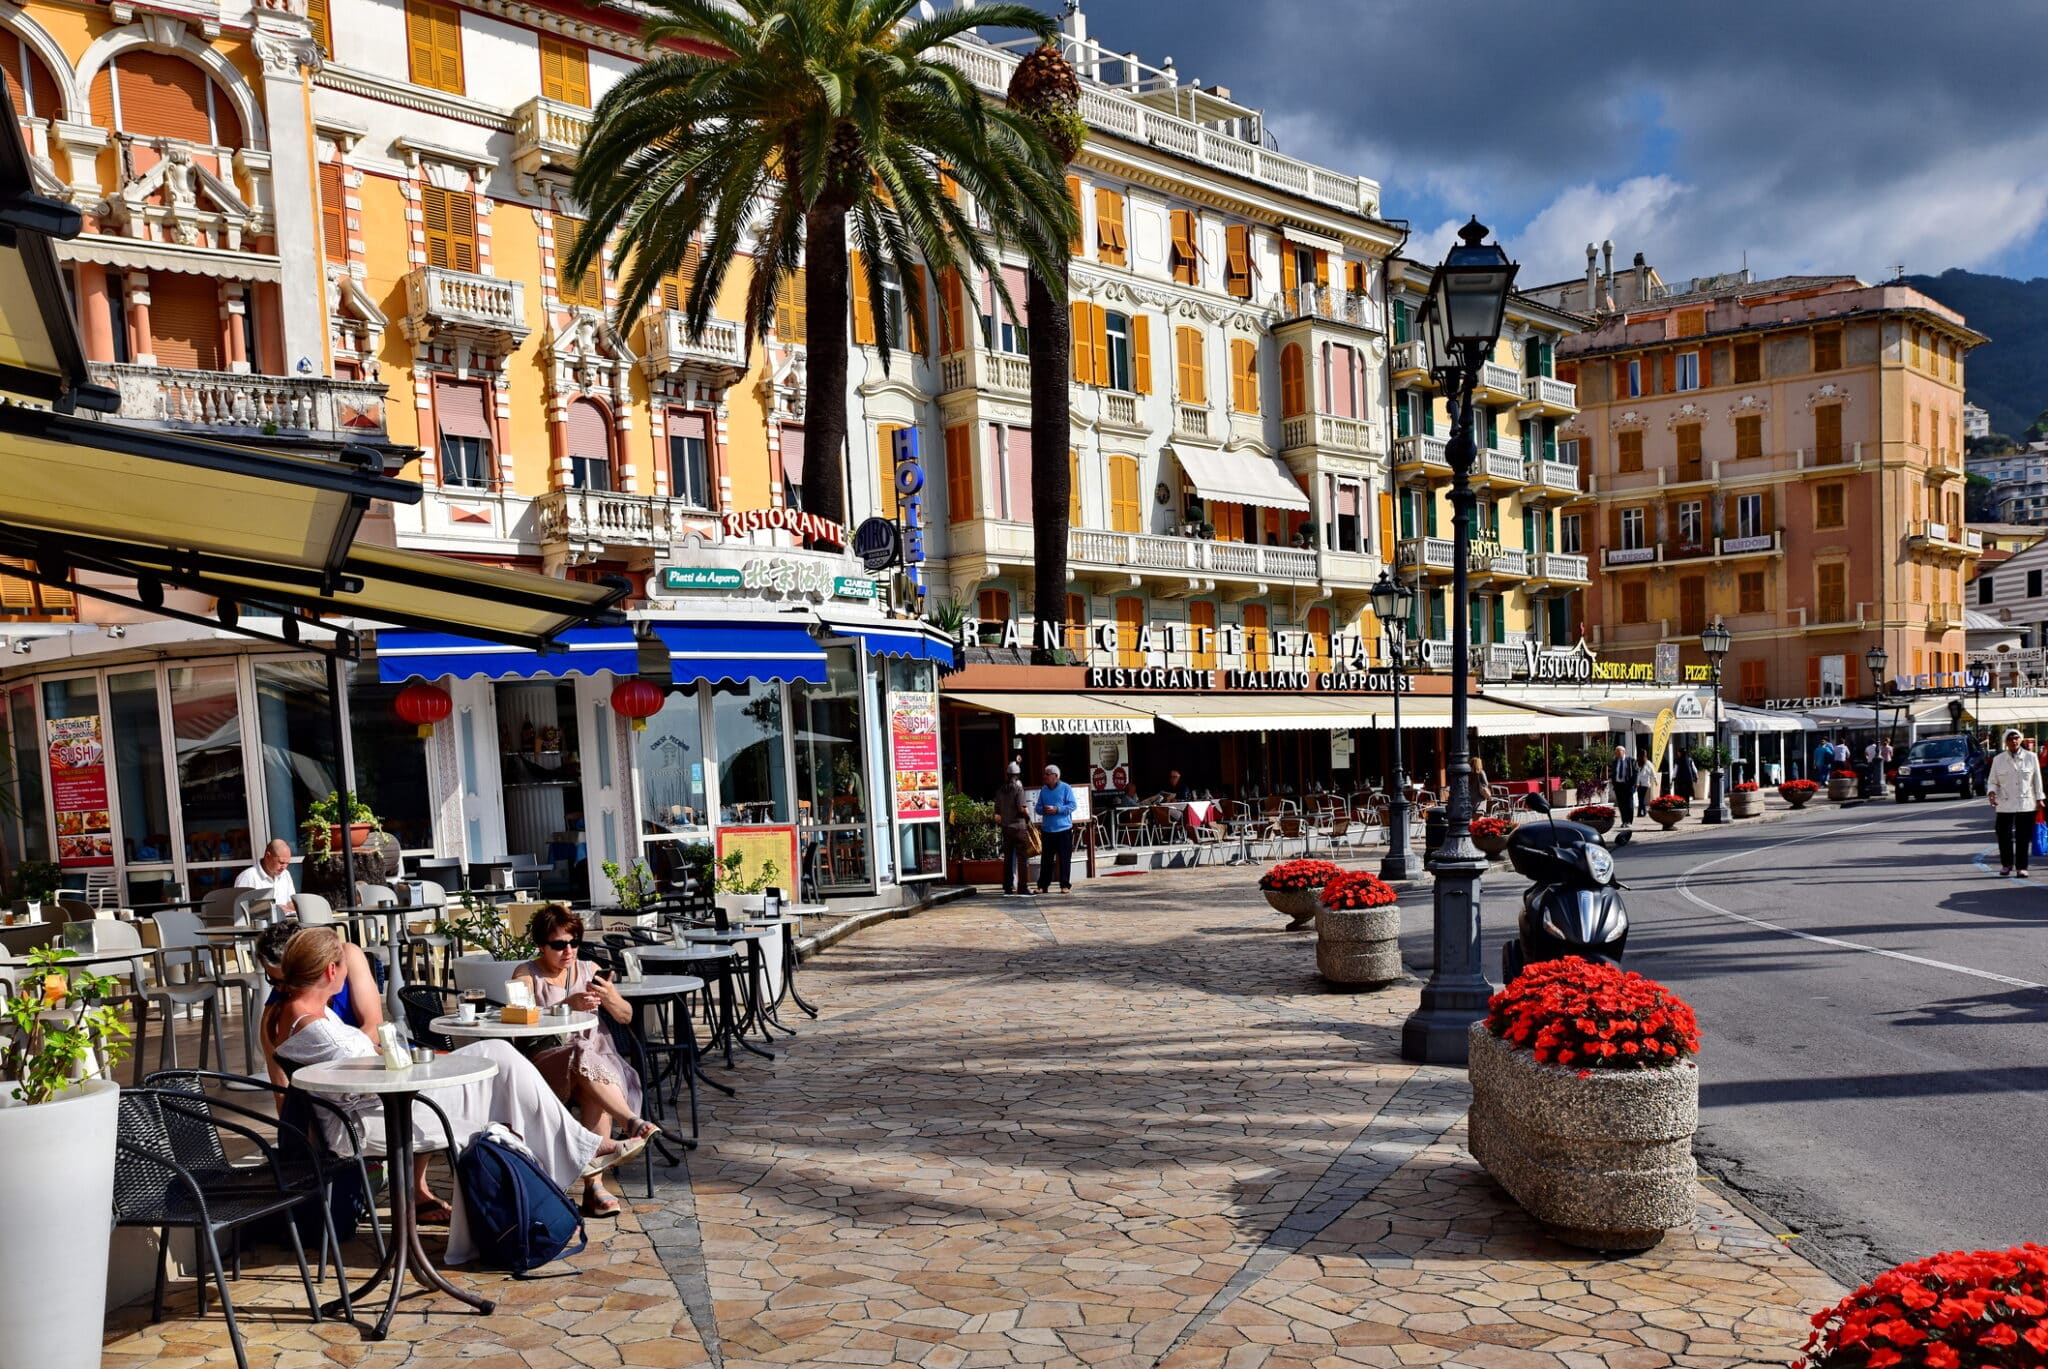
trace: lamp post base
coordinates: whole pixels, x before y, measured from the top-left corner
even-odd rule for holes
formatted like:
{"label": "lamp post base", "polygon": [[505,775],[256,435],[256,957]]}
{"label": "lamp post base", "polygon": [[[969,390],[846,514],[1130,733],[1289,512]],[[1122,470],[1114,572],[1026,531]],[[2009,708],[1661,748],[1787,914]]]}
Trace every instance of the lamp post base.
{"label": "lamp post base", "polygon": [[1380,866],[1379,877],[1386,882],[1413,882],[1421,879],[1424,872],[1422,858],[1412,848],[1409,807],[1404,804],[1390,813],[1388,826],[1389,836],[1388,851]]}
{"label": "lamp post base", "polygon": [[1403,1022],[1401,1054],[1406,1061],[1425,1064],[1464,1065],[1468,1059],[1469,1027],[1485,1016],[1494,988],[1481,967],[1481,877],[1488,862],[1467,837],[1451,839],[1439,850],[1434,866],[1435,971],[1421,992],[1419,1008]]}
{"label": "lamp post base", "polygon": [[1710,825],[1730,823],[1733,819],[1727,804],[1725,772],[1717,768],[1711,773],[1709,801],[1699,820],[1704,824]]}

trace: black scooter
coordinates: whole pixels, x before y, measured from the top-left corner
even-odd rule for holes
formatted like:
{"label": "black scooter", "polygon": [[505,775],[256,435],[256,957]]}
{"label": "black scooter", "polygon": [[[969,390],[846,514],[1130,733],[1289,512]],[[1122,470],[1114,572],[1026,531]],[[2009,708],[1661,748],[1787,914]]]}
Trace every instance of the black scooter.
{"label": "black scooter", "polygon": [[1534,882],[1525,891],[1517,936],[1503,946],[1502,961],[1503,982],[1511,982],[1527,964],[1573,956],[1619,966],[1624,953],[1629,925],[1611,855],[1597,831],[1583,824],[1556,818],[1539,796],[1530,805],[1547,815],[1546,820],[1521,823],[1508,840],[1507,854],[1515,870]]}

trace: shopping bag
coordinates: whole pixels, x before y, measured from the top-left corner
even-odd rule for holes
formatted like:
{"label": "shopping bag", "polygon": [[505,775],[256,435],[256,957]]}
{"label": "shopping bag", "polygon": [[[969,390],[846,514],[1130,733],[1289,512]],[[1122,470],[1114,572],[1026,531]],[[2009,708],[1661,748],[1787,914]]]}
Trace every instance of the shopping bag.
{"label": "shopping bag", "polygon": [[1042,840],[1040,830],[1036,825],[1026,826],[1023,844],[1026,854],[1030,856],[1036,856],[1042,853]]}
{"label": "shopping bag", "polygon": [[2032,853],[2036,856],[2048,857],[2048,822],[2037,820],[2033,833],[2032,842]]}

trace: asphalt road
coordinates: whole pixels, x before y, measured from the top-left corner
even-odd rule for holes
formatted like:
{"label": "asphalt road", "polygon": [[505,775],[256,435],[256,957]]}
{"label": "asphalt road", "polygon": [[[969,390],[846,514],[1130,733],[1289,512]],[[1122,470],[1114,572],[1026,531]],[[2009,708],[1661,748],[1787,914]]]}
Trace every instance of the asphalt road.
{"label": "asphalt road", "polygon": [[[1852,1284],[1891,1264],[1939,1251],[2048,1240],[2048,867],[2033,884],[1997,878],[1987,803],[1940,798],[1808,811],[1783,820],[1617,853],[1633,925],[1627,965],[1682,992],[1703,1023],[1701,1165],[1770,1217],[1808,1257]],[[1488,969],[1498,979],[1499,941],[1511,933],[1524,881],[1498,866],[1485,884]],[[1409,965],[1426,974],[1429,950],[1426,900],[1414,900],[1403,920]]]}

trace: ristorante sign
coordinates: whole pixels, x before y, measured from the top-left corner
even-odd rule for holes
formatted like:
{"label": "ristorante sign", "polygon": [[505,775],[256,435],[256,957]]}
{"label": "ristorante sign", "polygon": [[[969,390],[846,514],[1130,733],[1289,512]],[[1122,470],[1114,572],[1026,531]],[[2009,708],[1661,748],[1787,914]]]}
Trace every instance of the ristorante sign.
{"label": "ristorante sign", "polygon": [[[1195,669],[1172,667],[1089,667],[1086,686],[1091,690],[1178,692],[1251,691],[1258,692],[1296,692],[1391,693],[1395,689],[1396,673],[1391,670],[1283,670]],[[1398,684],[1402,692],[1414,692],[1415,678],[1401,673]]]}

